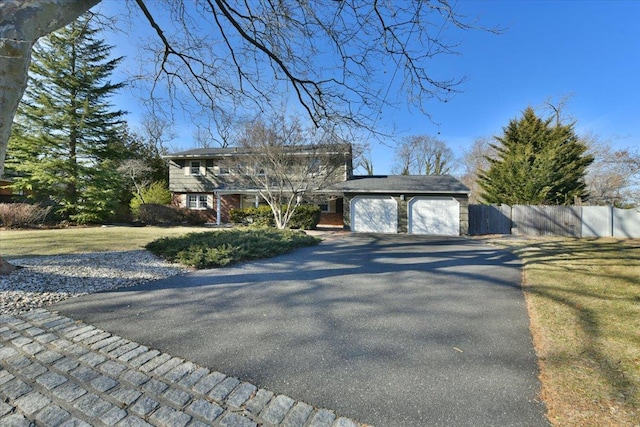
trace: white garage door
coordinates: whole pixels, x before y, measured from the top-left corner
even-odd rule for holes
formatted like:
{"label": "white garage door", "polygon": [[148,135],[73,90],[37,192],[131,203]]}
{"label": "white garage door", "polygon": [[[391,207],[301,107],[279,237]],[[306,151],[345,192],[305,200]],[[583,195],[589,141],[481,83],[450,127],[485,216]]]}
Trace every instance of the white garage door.
{"label": "white garage door", "polygon": [[383,197],[379,196],[358,196],[351,200],[351,217],[352,231],[357,232],[390,233],[397,233],[397,202],[390,196]]}
{"label": "white garage door", "polygon": [[459,202],[453,198],[440,197],[417,197],[412,199],[409,203],[408,215],[409,229],[410,234],[442,235],[455,236],[459,235],[459,230],[460,209]]}

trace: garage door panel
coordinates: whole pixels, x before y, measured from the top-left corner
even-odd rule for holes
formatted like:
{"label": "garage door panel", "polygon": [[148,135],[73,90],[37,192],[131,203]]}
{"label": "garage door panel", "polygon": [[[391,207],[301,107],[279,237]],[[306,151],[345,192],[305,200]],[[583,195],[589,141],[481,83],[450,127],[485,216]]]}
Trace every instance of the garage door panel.
{"label": "garage door panel", "polygon": [[451,197],[416,197],[409,202],[409,233],[414,234],[440,235],[459,236],[459,225],[460,209],[459,202]]}
{"label": "garage door panel", "polygon": [[388,233],[397,233],[397,202],[391,197],[359,196],[353,199],[351,204],[352,222],[352,231],[357,232]]}

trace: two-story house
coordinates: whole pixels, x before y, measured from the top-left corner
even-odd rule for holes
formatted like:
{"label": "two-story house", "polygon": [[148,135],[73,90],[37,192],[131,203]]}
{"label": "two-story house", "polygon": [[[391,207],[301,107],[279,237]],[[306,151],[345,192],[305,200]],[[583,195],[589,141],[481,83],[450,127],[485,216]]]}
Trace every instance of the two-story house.
{"label": "two-story house", "polygon": [[229,209],[256,206],[264,202],[260,194],[277,191],[295,191],[301,201],[318,204],[322,208],[321,224],[342,226],[355,232],[384,233],[400,233],[456,236],[468,233],[468,203],[469,189],[450,175],[402,176],[353,176],[351,146],[344,144],[321,147],[299,146],[277,151],[266,145],[259,150],[243,148],[214,148],[183,151],[166,156],[170,163],[169,185],[175,204],[190,209],[197,209],[208,213],[212,222],[223,223],[228,221]]}
{"label": "two-story house", "polygon": [[322,209],[321,223],[342,225],[342,199],[334,192],[322,192],[337,182],[343,182],[351,178],[353,173],[351,145],[347,144],[327,144],[322,146],[304,146],[286,147],[266,146],[258,148],[206,148],[183,151],[164,156],[169,160],[169,188],[173,196],[173,203],[182,207],[204,211],[217,224],[228,222],[229,210],[257,206],[265,202],[261,194],[279,192],[296,192],[299,201],[318,204]]}

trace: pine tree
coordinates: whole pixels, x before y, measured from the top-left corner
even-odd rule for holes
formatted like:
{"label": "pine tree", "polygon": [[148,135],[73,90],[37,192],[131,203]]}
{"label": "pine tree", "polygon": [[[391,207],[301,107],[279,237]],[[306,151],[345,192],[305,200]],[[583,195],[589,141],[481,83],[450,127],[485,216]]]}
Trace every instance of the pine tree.
{"label": "pine tree", "polygon": [[114,166],[123,157],[122,144],[118,140],[124,112],[113,108],[108,99],[124,84],[111,82],[109,78],[122,58],[109,58],[112,48],[98,37],[99,30],[95,28],[86,14],[66,27],[42,39],[34,49],[29,74],[30,82],[17,113],[8,152],[7,167],[15,175],[14,188],[22,190],[34,201],[54,204],[61,218],[80,223],[100,222],[112,215],[118,201],[117,195],[122,179]]}
{"label": "pine tree", "polygon": [[511,120],[507,127],[503,128],[503,135],[494,138],[499,143],[490,145],[498,155],[494,158],[487,158],[491,166],[480,174],[479,181],[482,191],[481,198],[487,203],[512,205],[519,204],[532,204],[565,205],[572,204],[576,198],[582,199],[587,197],[585,182],[586,169],[593,161],[593,157],[586,154],[587,148],[576,135],[573,124],[566,125],[558,122],[552,124],[553,118],[545,119],[539,118],[532,108],[527,108],[520,120]]}

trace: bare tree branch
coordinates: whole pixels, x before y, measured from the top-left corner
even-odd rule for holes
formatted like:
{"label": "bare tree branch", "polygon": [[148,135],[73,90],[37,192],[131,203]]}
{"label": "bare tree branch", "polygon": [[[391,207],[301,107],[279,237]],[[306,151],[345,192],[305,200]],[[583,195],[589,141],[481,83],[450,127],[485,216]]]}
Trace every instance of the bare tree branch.
{"label": "bare tree branch", "polygon": [[311,194],[336,182],[343,181],[348,170],[347,163],[351,161],[351,146],[343,143],[334,135],[328,134],[321,130],[303,128],[297,119],[287,119],[280,114],[267,122],[260,121],[247,124],[239,138],[238,145],[243,157],[242,174],[241,178],[250,183],[271,208],[277,228],[286,227],[300,202]]}
{"label": "bare tree branch", "polygon": [[425,135],[415,135],[403,139],[396,149],[396,164],[394,167],[394,172],[404,175],[445,175],[451,172],[455,158],[453,151],[442,141],[436,138]]}

